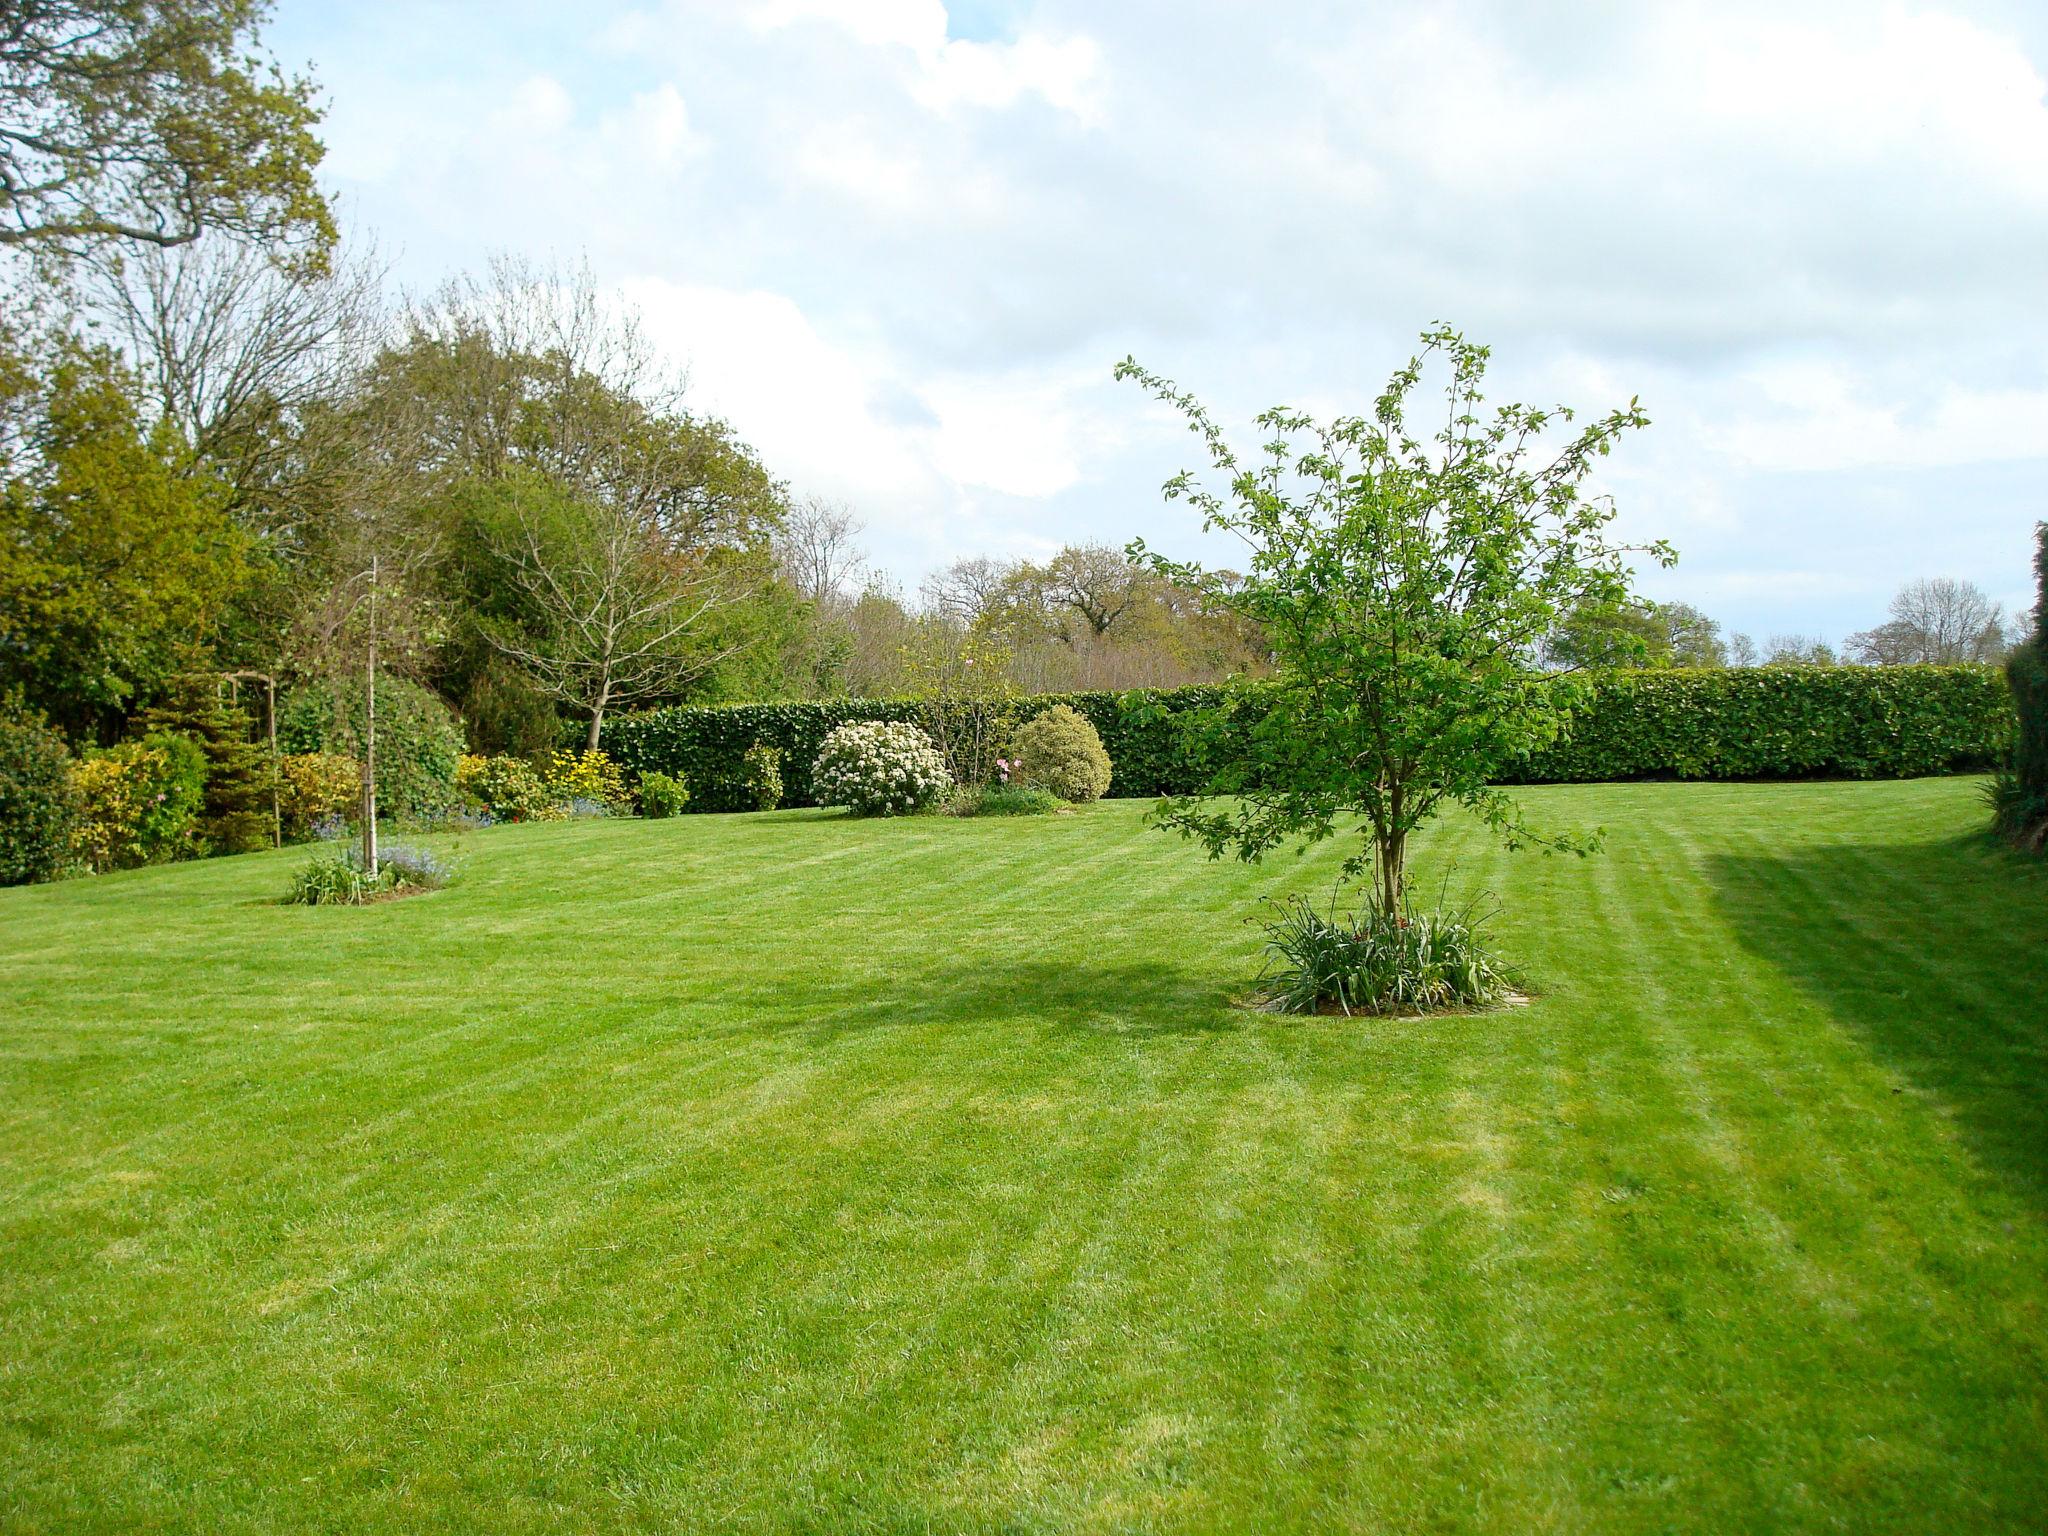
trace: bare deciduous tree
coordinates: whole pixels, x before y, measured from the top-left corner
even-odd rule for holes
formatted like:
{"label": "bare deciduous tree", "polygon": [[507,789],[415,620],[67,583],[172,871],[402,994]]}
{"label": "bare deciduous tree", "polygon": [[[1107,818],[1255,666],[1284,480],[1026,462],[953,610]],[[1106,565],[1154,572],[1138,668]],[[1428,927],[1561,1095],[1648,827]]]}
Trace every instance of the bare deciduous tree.
{"label": "bare deciduous tree", "polygon": [[89,264],[87,298],[110,321],[160,415],[171,422],[189,448],[228,482],[239,511],[260,485],[274,481],[291,456],[292,436],[306,411],[343,393],[383,339],[385,269],[372,247],[314,273],[286,272],[255,247],[212,239],[174,249],[100,250]]}
{"label": "bare deciduous tree", "polygon": [[1887,622],[1849,637],[1848,648],[1855,660],[1874,665],[1929,663],[1994,662],[2002,658],[2012,643],[2006,635],[2003,608],[1974,584],[1953,578],[1933,578],[1910,581],[1893,597]]}
{"label": "bare deciduous tree", "polygon": [[968,628],[998,611],[1007,602],[1018,563],[984,557],[962,558],[926,578],[920,590],[925,607]]}
{"label": "bare deciduous tree", "polygon": [[793,503],[774,541],[777,563],[785,579],[807,601],[820,609],[842,598],[867,569],[867,560],[857,541],[864,528],[845,505],[810,495]]}
{"label": "bare deciduous tree", "polygon": [[1796,633],[1777,633],[1770,636],[1764,646],[1763,662],[1766,666],[1834,666],[1838,660],[1834,649],[1825,640]]}
{"label": "bare deciduous tree", "polygon": [[1098,638],[1108,634],[1128,613],[1152,577],[1120,550],[1105,545],[1091,544],[1065,547],[1041,569],[1041,587],[1050,603],[1079,617],[1089,633]]}
{"label": "bare deciduous tree", "polygon": [[643,515],[633,502],[574,496],[536,476],[515,475],[499,483],[497,515],[487,520],[492,548],[527,604],[533,621],[514,630],[491,630],[490,642],[529,672],[542,691],[588,716],[587,747],[597,747],[606,711],[671,695],[736,649],[704,643],[708,619],[742,595],[721,565],[722,551],[676,539]]}

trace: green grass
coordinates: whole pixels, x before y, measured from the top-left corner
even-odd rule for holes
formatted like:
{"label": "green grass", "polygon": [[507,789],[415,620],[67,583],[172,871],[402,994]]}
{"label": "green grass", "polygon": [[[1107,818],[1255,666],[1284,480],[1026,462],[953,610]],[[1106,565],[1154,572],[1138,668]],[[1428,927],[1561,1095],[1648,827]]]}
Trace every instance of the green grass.
{"label": "green grass", "polygon": [[1506,900],[1497,933],[1539,994],[1528,1008],[1440,1020],[1288,1019],[1228,1007],[1255,965],[1254,896],[1324,886],[1333,857],[1213,866],[1118,802],[1065,818],[848,822],[813,812],[506,828],[463,839],[464,877],[447,891],[359,910],[275,906],[299,850],[0,893],[0,1527],[12,1531],[931,1531],[2039,1529],[2048,1484],[2048,876],[1988,846],[1975,782],[1560,788],[1527,795],[1542,822],[1609,825],[1609,851],[1585,862],[1500,853],[1463,823],[1428,837],[1420,866]]}

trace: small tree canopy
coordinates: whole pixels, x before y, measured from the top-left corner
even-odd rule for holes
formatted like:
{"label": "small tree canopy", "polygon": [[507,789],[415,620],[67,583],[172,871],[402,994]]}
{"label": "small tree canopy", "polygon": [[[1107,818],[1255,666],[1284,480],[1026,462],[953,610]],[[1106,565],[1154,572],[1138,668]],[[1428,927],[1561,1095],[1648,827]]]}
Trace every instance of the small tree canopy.
{"label": "small tree canopy", "polygon": [[[1480,388],[1489,353],[1448,328],[1434,328],[1366,415],[1319,422],[1299,411],[1275,408],[1257,419],[1267,438],[1259,461],[1243,463],[1196,399],[1128,359],[1117,368],[1181,411],[1228,487],[1218,492],[1185,471],[1166,483],[1166,497],[1191,501],[1209,528],[1236,533],[1251,551],[1241,578],[1132,548],[1161,574],[1257,624],[1271,642],[1276,675],[1202,720],[1208,748],[1223,766],[1209,790],[1239,797],[1224,809],[1196,797],[1163,801],[1159,822],[1203,843],[1214,858],[1229,849],[1249,861],[1293,837],[1316,841],[1337,833],[1339,818],[1360,813],[1364,846],[1345,866],[1348,876],[1376,868],[1379,899],[1396,908],[1402,900],[1407,836],[1453,802],[1472,806],[1509,840],[1583,849],[1583,840],[1534,837],[1493,782],[1510,762],[1554,739],[1568,712],[1568,686],[1543,678],[1531,661],[1564,612],[1627,598],[1630,547],[1609,542],[1612,500],[1584,495],[1585,479],[1622,433],[1648,424],[1637,402],[1609,413],[1552,449],[1545,434],[1574,413],[1508,404],[1483,417]],[[1410,401],[1431,361],[1448,366],[1443,426],[1425,439],[1409,427]],[[1661,543],[1641,547],[1667,565],[1676,557]]]}

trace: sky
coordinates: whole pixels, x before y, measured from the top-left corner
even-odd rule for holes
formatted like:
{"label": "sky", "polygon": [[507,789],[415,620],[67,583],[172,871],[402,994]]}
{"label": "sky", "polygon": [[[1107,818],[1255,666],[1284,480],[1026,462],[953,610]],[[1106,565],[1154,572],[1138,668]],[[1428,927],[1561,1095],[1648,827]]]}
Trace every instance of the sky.
{"label": "sky", "polygon": [[1737,631],[1841,637],[1878,622],[1898,585],[1921,575],[1968,578],[2015,610],[2031,605],[2031,530],[2048,508],[2048,13],[2039,3],[1399,4],[1097,0],[586,0],[281,0],[266,37],[280,60],[323,87],[328,186],[406,286],[424,289],[501,251],[589,264],[687,373],[691,406],[729,419],[795,493],[842,500],[864,524],[868,553],[906,589],[959,555],[1041,556],[1070,541],[1128,542],[1227,561],[1159,487],[1199,446],[1166,411],[1111,371],[1126,354],[1193,390],[1246,445],[1265,406],[1364,412],[1427,325],[1444,321],[1494,349],[1489,396],[1600,412],[1639,396],[1653,423],[1602,466],[1623,535],[1677,545],[1678,566],[1641,571],[1646,596],[1692,602]]}

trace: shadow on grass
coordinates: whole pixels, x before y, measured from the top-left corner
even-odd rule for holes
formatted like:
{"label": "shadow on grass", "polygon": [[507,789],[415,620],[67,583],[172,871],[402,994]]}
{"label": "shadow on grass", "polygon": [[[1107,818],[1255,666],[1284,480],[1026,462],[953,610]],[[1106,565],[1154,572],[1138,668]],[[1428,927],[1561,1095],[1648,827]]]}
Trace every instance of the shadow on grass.
{"label": "shadow on grass", "polygon": [[799,1017],[785,1019],[785,1025],[809,1026],[829,1035],[897,1025],[1021,1026],[1052,1033],[1139,1038],[1220,1034],[1235,1028],[1246,1017],[1230,1005],[1228,979],[1211,972],[1187,970],[1164,962],[1067,962],[958,955],[869,974],[854,982],[805,988]]}
{"label": "shadow on grass", "polygon": [[1708,865],[1713,888],[1738,942],[1769,962],[1861,1039],[1875,1057],[1947,1107],[1973,1156],[2040,1210],[2048,1214],[2048,869],[2014,855],[1984,836],[1893,846],[1862,844],[1800,848],[1765,857],[1722,856]]}

